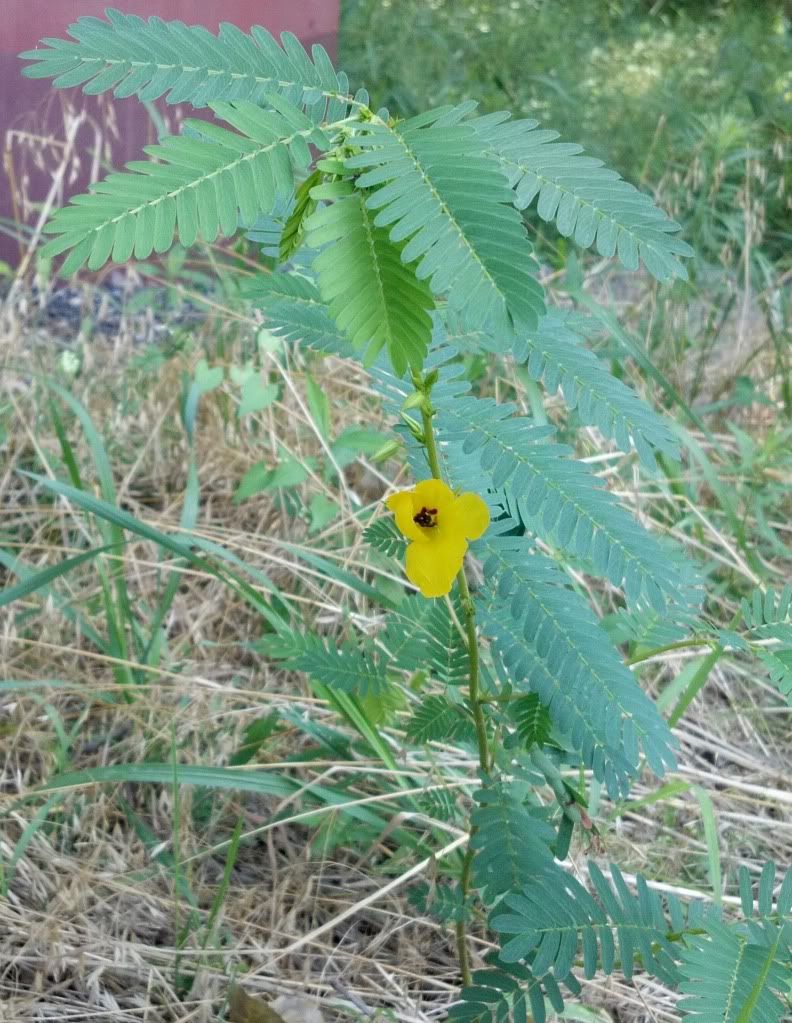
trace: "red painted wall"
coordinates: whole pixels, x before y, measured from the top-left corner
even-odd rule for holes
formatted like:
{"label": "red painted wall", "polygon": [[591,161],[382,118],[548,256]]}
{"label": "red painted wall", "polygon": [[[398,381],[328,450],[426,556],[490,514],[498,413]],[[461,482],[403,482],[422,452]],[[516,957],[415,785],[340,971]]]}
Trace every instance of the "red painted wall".
{"label": "red painted wall", "polygon": [[[16,262],[20,247],[2,229],[3,220],[20,216],[23,195],[31,202],[42,201],[50,190],[64,135],[64,99],[89,116],[78,132],[77,158],[70,163],[59,191],[59,200],[84,189],[91,175],[97,138],[102,139],[102,156],[118,166],[140,155],[142,145],[154,140],[155,132],[148,114],[135,97],[112,101],[112,95],[94,98],[84,96],[80,89],[53,90],[50,81],[22,78],[23,63],[16,56],[20,51],[34,48],[42,37],[66,37],[69,24],[83,16],[103,17],[105,7],[112,6],[129,13],[203,25],[216,33],[219,21],[230,21],[246,31],[258,23],[276,36],[283,31],[292,31],[307,47],[318,41],[334,56],[340,0],[135,0],[0,0],[0,136],[4,150],[4,165],[0,185],[0,259]],[[170,107],[162,100],[156,104],[172,128],[190,108]],[[26,222],[35,222],[35,211],[28,208]],[[52,144],[42,141],[49,136]]]}

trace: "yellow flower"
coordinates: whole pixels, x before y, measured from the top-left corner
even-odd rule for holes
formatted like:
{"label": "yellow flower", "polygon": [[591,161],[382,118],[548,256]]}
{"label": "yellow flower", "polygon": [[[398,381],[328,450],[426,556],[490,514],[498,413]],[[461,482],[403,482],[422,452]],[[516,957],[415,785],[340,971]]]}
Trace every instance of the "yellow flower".
{"label": "yellow flower", "polygon": [[398,528],[411,542],[406,551],[406,574],[410,581],[417,586],[425,597],[439,597],[448,593],[463,563],[469,540],[477,539],[484,533],[490,522],[489,512],[485,503],[478,495],[469,492],[456,496],[442,480],[432,479],[418,483],[412,490],[398,492],[388,497],[385,503],[394,514]]}

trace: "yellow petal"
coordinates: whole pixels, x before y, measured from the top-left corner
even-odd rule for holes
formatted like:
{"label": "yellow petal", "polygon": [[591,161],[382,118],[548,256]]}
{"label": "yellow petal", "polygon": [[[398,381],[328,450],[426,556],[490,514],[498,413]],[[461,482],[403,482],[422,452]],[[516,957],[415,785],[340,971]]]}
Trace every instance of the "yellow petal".
{"label": "yellow petal", "polygon": [[443,596],[450,591],[455,577],[462,566],[467,545],[462,538],[453,536],[426,543],[411,543],[407,549],[405,566],[408,579],[419,588],[423,596],[429,598]]}
{"label": "yellow petal", "polygon": [[488,508],[484,501],[476,493],[466,492],[456,499],[446,513],[446,518],[450,520],[446,527],[460,533],[465,538],[469,540],[478,539],[486,530],[490,523],[490,516]]}
{"label": "yellow petal", "polygon": [[417,484],[413,492],[413,503],[416,514],[423,508],[435,509],[440,513],[438,517],[442,520],[442,512],[450,506],[454,499],[453,491],[441,480],[435,479],[428,479]]}
{"label": "yellow petal", "polygon": [[394,513],[396,523],[401,532],[410,540],[421,542],[428,542],[424,531],[413,521],[414,512],[413,508],[414,494],[412,490],[398,492],[388,497],[385,502],[389,510]]}

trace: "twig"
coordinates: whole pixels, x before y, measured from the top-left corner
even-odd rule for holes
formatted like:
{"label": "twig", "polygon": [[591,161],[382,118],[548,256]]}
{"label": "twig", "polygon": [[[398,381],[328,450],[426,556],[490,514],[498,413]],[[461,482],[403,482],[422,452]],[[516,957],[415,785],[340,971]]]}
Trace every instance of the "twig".
{"label": "twig", "polygon": [[328,980],[331,986],[342,998],[350,1003],[355,1008],[364,1015],[368,1017],[375,1017],[375,1011],[368,1006],[353,992],[347,989],[342,983],[339,978],[332,977]]}

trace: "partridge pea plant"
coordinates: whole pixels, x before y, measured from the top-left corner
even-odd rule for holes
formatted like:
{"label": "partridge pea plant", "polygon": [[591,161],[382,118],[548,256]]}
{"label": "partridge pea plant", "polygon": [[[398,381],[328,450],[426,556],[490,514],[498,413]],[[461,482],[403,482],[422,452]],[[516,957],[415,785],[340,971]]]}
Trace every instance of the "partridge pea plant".
{"label": "partridge pea plant", "polygon": [[[63,274],[119,262],[244,232],[275,245],[246,294],[285,340],[363,362],[396,423],[416,486],[390,495],[365,533],[376,554],[405,564],[405,595],[387,603],[384,628],[375,636],[350,628],[342,641],[270,617],[271,654],[312,677],[343,708],[410,706],[396,718],[408,744],[451,743],[476,750],[479,775],[469,807],[447,806],[448,817],[469,829],[468,841],[437,864],[432,883],[413,892],[417,906],[455,929],[463,986],[449,1018],[462,1021],[541,1020],[598,972],[645,970],[684,993],[679,1010],[708,1021],[779,1021],[789,997],[792,873],[776,889],[772,864],[761,874],[756,902],[747,870],[740,873],[742,919],[723,918],[719,906],[663,897],[640,877],[633,888],[614,864],[607,877],[592,858],[584,883],[565,864],[574,835],[595,855],[604,847],[590,816],[601,792],[622,801],[642,771],[661,776],[675,765],[675,742],[668,726],[608,637],[578,583],[582,573],[603,578],[623,595],[623,617],[645,648],[678,642],[698,619],[701,593],[695,573],[674,548],[638,523],[545,421],[473,388],[469,355],[516,362],[550,394],[560,391],[570,411],[652,472],[656,456],[678,457],[674,430],[601,362],[584,343],[585,322],[572,311],[549,308],[525,222],[539,218],[575,245],[666,282],[687,277],[683,260],[692,252],[654,200],[553,132],[504,112],[478,116],[475,101],[434,109],[404,121],[351,89],[320,46],[307,53],[295,37],[221,25],[219,32],[107,10],[107,19],[83,18],[70,28],[70,40],[50,39],[26,54],[26,74],[89,92],[193,104],[204,116],[186,121],[181,135],[163,138],[122,173],[113,173],[51,217],[44,257],[64,256]],[[470,931],[485,933],[495,949],[484,964],[471,962]],[[790,593],[769,601],[778,623],[789,617]]]}

